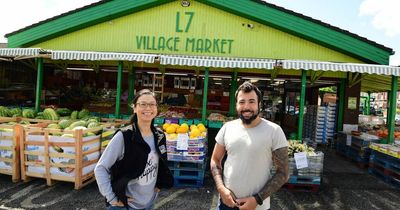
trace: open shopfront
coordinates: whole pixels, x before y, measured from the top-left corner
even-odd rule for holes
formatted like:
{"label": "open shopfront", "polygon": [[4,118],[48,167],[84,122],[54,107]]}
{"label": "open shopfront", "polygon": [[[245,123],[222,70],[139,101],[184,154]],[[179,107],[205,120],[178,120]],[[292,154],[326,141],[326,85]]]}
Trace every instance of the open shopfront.
{"label": "open shopfront", "polygon": [[[91,103],[90,99],[87,106],[100,111],[113,109],[116,117],[129,112],[128,105],[132,100],[135,89],[150,88],[158,92],[163,102],[177,107],[188,103],[201,113],[192,117],[205,121],[207,117],[207,110],[216,110],[232,116],[235,114],[234,91],[243,80],[257,81],[265,94],[264,101],[266,118],[279,121],[298,136],[302,136],[304,128],[304,106],[317,104],[318,87],[336,86],[338,98],[336,125],[337,130],[342,130],[343,124],[357,124],[360,91],[386,91],[397,92],[397,78],[400,73],[399,67],[386,66],[393,50],[366,39],[294,12],[260,1],[127,1],[113,1],[99,2],[55,17],[27,27],[7,35],[9,48],[0,50],[2,62],[15,62],[34,63],[37,71],[35,106],[38,111],[43,100],[43,86],[48,88],[68,82],[71,87],[82,86],[88,89],[104,90],[115,89],[101,96],[109,95],[109,100],[104,103]],[[394,125],[395,104],[391,103],[388,116],[389,133],[393,133]],[[84,94],[75,93],[72,97],[79,97],[78,102]],[[390,101],[396,101],[396,94],[391,94]],[[391,143],[394,136],[390,134],[388,138]],[[68,77],[69,81],[59,79]]]}

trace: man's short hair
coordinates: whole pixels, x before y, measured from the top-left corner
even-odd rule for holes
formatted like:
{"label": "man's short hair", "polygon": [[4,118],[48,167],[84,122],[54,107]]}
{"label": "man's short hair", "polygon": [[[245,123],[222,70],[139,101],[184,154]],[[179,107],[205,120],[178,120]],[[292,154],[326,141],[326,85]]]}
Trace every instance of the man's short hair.
{"label": "man's short hair", "polygon": [[260,103],[262,99],[262,94],[260,90],[253,84],[247,81],[238,87],[238,88],[235,94],[235,98],[237,103],[238,92],[243,91],[245,93],[250,93],[251,91],[255,91],[258,98],[258,103]]}

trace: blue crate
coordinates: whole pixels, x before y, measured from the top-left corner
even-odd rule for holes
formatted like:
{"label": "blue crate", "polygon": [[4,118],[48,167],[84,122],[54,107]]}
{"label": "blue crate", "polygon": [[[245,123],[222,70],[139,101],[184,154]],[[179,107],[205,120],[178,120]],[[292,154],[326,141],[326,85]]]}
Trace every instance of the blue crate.
{"label": "blue crate", "polygon": [[385,168],[389,169],[399,174],[400,174],[400,159],[378,152],[375,152],[375,150],[372,150],[372,153],[369,160],[370,162],[371,163],[380,165]]}
{"label": "blue crate", "polygon": [[291,175],[289,178],[288,183],[293,184],[320,184],[321,182],[321,177],[319,176],[301,176]]}
{"label": "blue crate", "polygon": [[368,172],[376,177],[380,179],[386,183],[392,186],[394,186],[398,188],[400,188],[400,180],[391,176],[385,174],[385,172],[380,169],[372,167],[370,167],[369,169],[368,167]]}
{"label": "blue crate", "polygon": [[202,162],[191,162],[173,161],[168,161],[168,165],[170,169],[175,169],[192,170],[204,170],[206,167],[206,163]]}
{"label": "blue crate", "polygon": [[178,169],[174,169],[170,171],[172,172],[174,178],[177,179],[197,180],[202,180],[204,179],[204,175],[205,171],[203,170],[188,170]]}
{"label": "blue crate", "polygon": [[182,179],[174,179],[174,187],[181,188],[199,188],[203,186],[203,180],[198,180]]}

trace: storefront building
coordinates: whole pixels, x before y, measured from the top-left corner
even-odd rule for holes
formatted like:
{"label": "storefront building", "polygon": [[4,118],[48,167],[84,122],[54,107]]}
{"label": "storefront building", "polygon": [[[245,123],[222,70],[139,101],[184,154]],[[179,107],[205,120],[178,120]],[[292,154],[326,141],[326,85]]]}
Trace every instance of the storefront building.
{"label": "storefront building", "polygon": [[[234,0],[164,1],[148,0],[144,1],[114,0],[95,3],[40,22],[6,35],[8,39],[8,49],[0,49],[0,56],[4,59],[29,61],[36,57],[37,76],[35,108],[39,109],[42,96],[42,87],[56,82],[58,74],[46,75],[47,69],[92,71],[89,73],[80,73],[77,77],[84,75],[86,83],[99,88],[116,87],[115,116],[121,116],[121,100],[124,90],[128,90],[126,105],[132,100],[134,89],[147,87],[159,92],[162,100],[168,99],[164,96],[175,94],[190,95],[185,98],[202,111],[201,116],[202,120],[206,120],[207,108],[223,111],[233,116],[235,112],[234,91],[240,82],[245,80],[264,81],[262,86],[268,106],[275,107],[275,103],[268,95],[280,95],[281,109],[284,115],[280,117],[280,122],[287,126],[290,132],[296,131],[298,137],[303,134],[304,106],[318,104],[318,91],[319,87],[334,86],[338,87],[338,100],[336,120],[337,130],[341,130],[344,124],[358,124],[360,91],[367,92],[397,91],[400,68],[388,66],[390,55],[394,54],[393,50],[352,33],[311,18],[262,1]],[[395,108],[395,103],[388,112],[388,122],[392,122],[392,133]],[[396,101],[396,94],[391,94],[390,100]],[[289,115],[290,111],[298,112],[296,116]],[[72,79],[75,73],[66,73]]]}

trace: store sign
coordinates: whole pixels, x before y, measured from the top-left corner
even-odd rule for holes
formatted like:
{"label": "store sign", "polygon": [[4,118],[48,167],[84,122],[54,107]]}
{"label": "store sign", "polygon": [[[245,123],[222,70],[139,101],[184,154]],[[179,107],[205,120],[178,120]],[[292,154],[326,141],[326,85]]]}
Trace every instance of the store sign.
{"label": "store sign", "polygon": [[234,41],[235,40],[227,38],[215,38],[186,37],[186,33],[190,31],[195,14],[194,12],[186,12],[181,15],[181,13],[177,11],[176,15],[176,19],[175,32],[179,35],[183,36],[165,36],[143,35],[137,35],[135,40],[137,49],[142,50],[150,50],[170,52],[182,52],[201,53],[205,54],[209,53],[226,54],[232,54]]}

